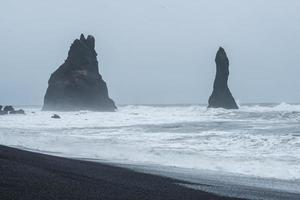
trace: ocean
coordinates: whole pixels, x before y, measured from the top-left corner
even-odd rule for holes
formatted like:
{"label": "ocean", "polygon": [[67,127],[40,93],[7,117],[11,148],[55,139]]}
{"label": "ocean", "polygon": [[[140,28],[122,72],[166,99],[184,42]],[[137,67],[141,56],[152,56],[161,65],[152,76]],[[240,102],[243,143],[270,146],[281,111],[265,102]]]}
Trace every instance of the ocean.
{"label": "ocean", "polygon": [[[282,104],[249,104],[241,105],[239,110],[207,109],[205,105],[127,105],[119,106],[117,112],[107,113],[85,111],[73,112],[42,112],[40,106],[20,106],[28,113],[24,115],[14,115],[0,116],[0,144],[53,155],[90,160],[98,160],[112,163],[157,166],[184,169],[191,171],[208,171],[214,174],[230,174],[236,176],[287,181],[300,184],[300,104]],[[51,117],[54,113],[59,114],[62,119],[52,119]]]}

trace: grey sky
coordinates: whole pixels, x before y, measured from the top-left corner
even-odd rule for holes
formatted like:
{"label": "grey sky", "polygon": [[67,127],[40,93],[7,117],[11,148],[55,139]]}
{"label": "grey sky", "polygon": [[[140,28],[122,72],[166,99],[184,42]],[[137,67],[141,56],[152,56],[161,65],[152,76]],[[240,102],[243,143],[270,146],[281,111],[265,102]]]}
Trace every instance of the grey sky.
{"label": "grey sky", "polygon": [[230,59],[230,88],[235,98],[242,103],[251,102],[300,102],[300,68],[299,64],[300,56],[300,0],[292,0],[174,0],[88,0],[84,1],[60,0],[43,1],[39,0],[2,0],[0,10],[0,22],[1,26],[0,41],[0,104],[42,104],[45,91],[50,74],[62,64],[72,41],[82,33],[95,35],[100,71],[108,85],[110,95],[118,104],[129,103],[206,103],[211,93],[215,70],[214,56],[219,46],[224,46]]}

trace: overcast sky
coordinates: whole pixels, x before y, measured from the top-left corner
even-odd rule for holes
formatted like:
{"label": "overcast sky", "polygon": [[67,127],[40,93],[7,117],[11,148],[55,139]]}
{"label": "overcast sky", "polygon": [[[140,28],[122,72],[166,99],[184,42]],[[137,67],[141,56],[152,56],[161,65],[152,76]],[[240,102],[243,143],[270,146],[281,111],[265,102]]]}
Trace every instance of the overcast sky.
{"label": "overcast sky", "polygon": [[214,58],[219,46],[224,46],[230,60],[230,76],[229,85],[234,96],[240,103],[255,102],[300,102],[300,4],[299,0],[180,0],[53,0],[49,1],[33,0],[2,0],[0,10],[0,91],[0,104],[42,104],[50,74],[64,62],[71,43],[82,33],[95,35],[100,71],[107,83],[110,95],[118,104],[149,103],[206,103],[211,92],[215,73]]}

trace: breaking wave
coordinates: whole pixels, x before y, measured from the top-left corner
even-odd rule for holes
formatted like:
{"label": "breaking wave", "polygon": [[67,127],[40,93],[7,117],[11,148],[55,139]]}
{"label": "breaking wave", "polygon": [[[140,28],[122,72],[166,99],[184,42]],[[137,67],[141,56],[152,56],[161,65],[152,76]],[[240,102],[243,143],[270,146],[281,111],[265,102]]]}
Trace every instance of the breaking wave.
{"label": "breaking wave", "polygon": [[51,119],[52,112],[42,112],[36,107],[30,107],[26,109],[28,114],[24,116],[0,116],[0,144],[7,145],[67,157],[105,160],[114,162],[144,164],[153,164],[201,170],[212,170],[216,172],[239,174],[249,176],[290,180],[300,180],[300,104],[292,104],[282,103],[278,104],[241,105],[239,110],[209,109],[200,105],[173,105],[155,106],[131,105],[119,107],[118,113],[102,113],[83,111],[79,112],[57,113],[63,118],[59,120]]}

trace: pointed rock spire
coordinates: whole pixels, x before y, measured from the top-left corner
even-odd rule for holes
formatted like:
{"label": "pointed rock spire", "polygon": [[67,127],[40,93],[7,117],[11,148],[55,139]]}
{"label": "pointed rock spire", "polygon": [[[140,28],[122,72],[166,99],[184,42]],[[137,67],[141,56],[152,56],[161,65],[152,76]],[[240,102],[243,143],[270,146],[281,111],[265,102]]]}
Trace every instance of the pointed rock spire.
{"label": "pointed rock spire", "polygon": [[225,51],[222,47],[220,47],[216,55],[215,61],[216,63],[216,75],[214,83],[213,90],[212,94],[209,99],[209,103],[208,107],[211,108],[217,108],[234,109],[238,109],[238,107],[228,87],[229,66],[229,61]]}
{"label": "pointed rock spire", "polygon": [[84,34],[81,34],[80,37],[80,41],[85,41],[85,39]]}
{"label": "pointed rock spire", "polygon": [[95,48],[95,38],[93,36],[89,35],[88,36],[86,41],[88,46],[93,49]]}
{"label": "pointed rock spire", "polygon": [[69,51],[68,56],[64,64],[61,65],[51,76],[48,82],[48,88],[45,95],[43,110],[60,110],[64,111],[83,110],[108,111],[114,111],[116,107],[113,101],[109,98],[107,86],[101,75],[99,73],[97,57],[97,54],[95,50],[95,40],[93,36],[89,36],[86,40],[83,34],[81,34],[80,39],[76,39],[72,44]]}

